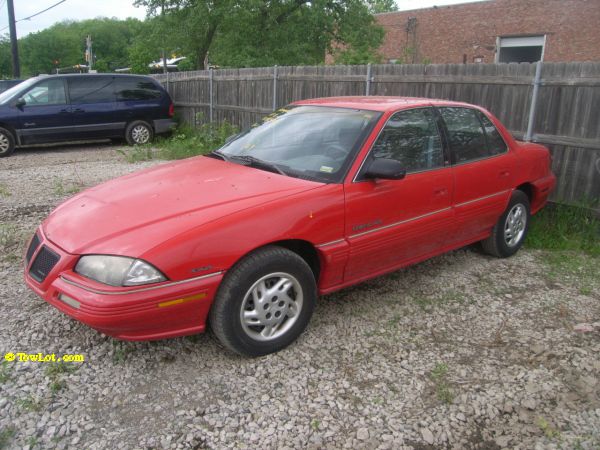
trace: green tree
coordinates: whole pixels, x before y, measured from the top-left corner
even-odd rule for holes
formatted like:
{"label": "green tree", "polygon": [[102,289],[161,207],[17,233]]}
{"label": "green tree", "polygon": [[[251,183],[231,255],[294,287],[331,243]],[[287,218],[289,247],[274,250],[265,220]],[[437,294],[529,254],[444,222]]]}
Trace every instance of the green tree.
{"label": "green tree", "polygon": [[395,0],[367,0],[368,7],[370,12],[374,14],[398,11],[398,8]]}
{"label": "green tree", "polygon": [[11,49],[10,40],[7,35],[0,35],[0,79],[5,78],[12,78],[12,56]]}

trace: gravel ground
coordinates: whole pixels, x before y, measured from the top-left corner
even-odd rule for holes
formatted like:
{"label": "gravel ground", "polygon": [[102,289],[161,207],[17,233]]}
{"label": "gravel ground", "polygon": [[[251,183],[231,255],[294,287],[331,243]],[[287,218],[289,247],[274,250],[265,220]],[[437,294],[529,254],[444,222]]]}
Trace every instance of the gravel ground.
{"label": "gravel ground", "polygon": [[287,350],[263,358],[245,359],[228,353],[209,334],[149,343],[131,343],[114,340],[74,321],[43,302],[24,286],[20,258],[23,242],[54,207],[77,190],[157,162],[130,164],[109,144],[22,150],[0,161],[0,352],[83,354],[86,362],[65,364],[3,362],[0,372],[0,447],[100,449],[141,448],[386,448],[403,449],[471,448],[486,449],[515,448],[600,448],[600,278],[594,262],[579,254],[565,254],[557,266],[555,254],[524,249],[511,259],[499,260],[484,255],[475,247],[462,249],[418,265],[321,298],[307,332]]}

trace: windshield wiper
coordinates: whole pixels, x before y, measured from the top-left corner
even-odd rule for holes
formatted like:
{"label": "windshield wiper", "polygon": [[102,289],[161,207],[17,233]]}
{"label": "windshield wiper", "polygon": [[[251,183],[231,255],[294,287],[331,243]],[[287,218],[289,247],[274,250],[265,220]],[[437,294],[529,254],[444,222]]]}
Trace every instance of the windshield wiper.
{"label": "windshield wiper", "polygon": [[238,155],[234,156],[230,156],[229,158],[234,160],[238,160],[249,163],[248,165],[256,167],[261,167],[268,170],[282,175],[287,176],[287,173],[285,172],[277,165],[268,161],[262,160],[258,158],[252,156],[246,155]]}
{"label": "windshield wiper", "polygon": [[216,156],[225,161],[229,161],[230,159],[231,158],[218,150],[215,150],[211,152],[206,156]]}

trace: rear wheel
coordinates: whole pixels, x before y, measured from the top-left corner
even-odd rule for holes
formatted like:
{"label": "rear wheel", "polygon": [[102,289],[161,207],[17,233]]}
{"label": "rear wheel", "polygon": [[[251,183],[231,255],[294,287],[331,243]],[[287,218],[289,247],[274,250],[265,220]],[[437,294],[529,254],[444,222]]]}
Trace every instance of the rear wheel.
{"label": "rear wheel", "polygon": [[270,246],[256,251],[240,261],[226,275],[219,289],[211,310],[209,320],[211,328],[219,340],[232,351],[248,356],[260,356],[278,351],[292,343],[305,329],[310,319],[317,298],[315,278],[308,264],[298,255],[282,247]]}
{"label": "rear wheel", "polygon": [[15,145],[15,141],[14,137],[11,132],[3,128],[0,128],[0,157],[5,157],[11,155],[14,151]]}
{"label": "rear wheel", "polygon": [[141,145],[149,143],[153,137],[153,131],[151,126],[147,122],[143,121],[134,121],[129,124],[126,129],[125,136],[126,140],[129,145]]}
{"label": "rear wheel", "polygon": [[492,234],[486,239],[482,241],[483,249],[488,253],[497,257],[509,257],[516,253],[522,246],[528,231],[530,219],[530,206],[528,196],[520,190],[513,191],[513,193],[508,206],[492,230]]}

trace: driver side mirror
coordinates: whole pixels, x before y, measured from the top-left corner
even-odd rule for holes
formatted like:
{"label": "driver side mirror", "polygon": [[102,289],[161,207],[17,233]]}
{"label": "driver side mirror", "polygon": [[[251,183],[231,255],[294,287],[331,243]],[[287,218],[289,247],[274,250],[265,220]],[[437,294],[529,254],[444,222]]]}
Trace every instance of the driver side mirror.
{"label": "driver side mirror", "polygon": [[403,179],[406,175],[406,171],[400,162],[394,159],[382,158],[374,158],[369,164],[365,173],[365,178],[376,179],[381,179],[398,180]]}
{"label": "driver side mirror", "polygon": [[19,97],[16,101],[15,106],[19,108],[20,108],[26,105],[26,101],[21,97]]}

